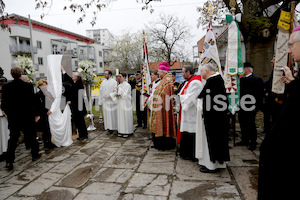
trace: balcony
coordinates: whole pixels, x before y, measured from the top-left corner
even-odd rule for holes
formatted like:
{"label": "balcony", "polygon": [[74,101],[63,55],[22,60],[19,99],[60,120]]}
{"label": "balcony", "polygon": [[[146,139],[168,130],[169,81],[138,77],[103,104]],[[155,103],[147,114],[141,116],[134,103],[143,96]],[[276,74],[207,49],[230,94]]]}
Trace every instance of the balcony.
{"label": "balcony", "polygon": [[81,60],[85,59],[94,60],[95,58],[94,54],[89,54],[89,55],[88,57],[86,53],[83,54],[79,54],[79,59]]}
{"label": "balcony", "polygon": [[[31,55],[31,52],[30,45],[27,45],[21,44],[19,45],[11,45],[9,46],[10,50],[10,53],[13,55],[27,54]],[[36,54],[37,52],[37,46],[33,46],[33,53]]]}

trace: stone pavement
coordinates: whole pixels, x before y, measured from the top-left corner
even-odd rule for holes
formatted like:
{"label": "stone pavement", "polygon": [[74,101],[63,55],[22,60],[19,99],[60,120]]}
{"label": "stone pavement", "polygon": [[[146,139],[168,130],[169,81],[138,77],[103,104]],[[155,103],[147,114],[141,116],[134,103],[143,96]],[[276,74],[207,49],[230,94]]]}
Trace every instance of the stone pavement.
{"label": "stone pavement", "polygon": [[214,174],[200,173],[198,163],[184,160],[177,156],[175,150],[167,151],[159,151],[150,147],[153,145],[147,130],[137,129],[133,136],[126,139],[117,137],[116,134],[107,136],[106,131],[95,131],[89,133],[89,139],[82,142],[75,140],[73,144],[68,147],[57,148],[45,152],[40,160],[32,162],[29,150],[26,150],[24,144],[20,144],[17,149],[16,159],[13,171],[6,171],[4,162],[0,162],[0,199],[17,200],[49,199],[58,200],[74,199],[79,200],[99,200],[103,199],[114,200],[129,200],[133,199],[142,200],[171,200],[184,199],[197,200],[229,199],[256,200],[257,190],[258,150],[252,152],[243,147],[230,147],[231,160],[227,168]]}

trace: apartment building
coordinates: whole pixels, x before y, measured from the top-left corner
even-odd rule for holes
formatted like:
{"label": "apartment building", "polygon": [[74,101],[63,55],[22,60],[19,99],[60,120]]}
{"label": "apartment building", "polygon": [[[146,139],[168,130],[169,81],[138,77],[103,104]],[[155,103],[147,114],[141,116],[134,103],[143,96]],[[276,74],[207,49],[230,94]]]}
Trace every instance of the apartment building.
{"label": "apartment building", "polygon": [[[104,54],[103,52],[104,46],[96,42],[94,39],[71,32],[33,20],[31,20],[34,61],[37,71],[36,77],[45,77],[47,72],[47,56],[51,54],[59,54],[70,55],[71,59],[72,70],[74,71],[77,69],[79,61],[83,59],[89,59],[95,62],[97,69],[96,73],[104,73]],[[18,55],[24,55],[31,56],[30,41],[30,31],[28,18],[16,14],[12,14],[3,22],[11,28],[11,34],[7,31],[0,31],[0,66],[4,71],[4,76],[11,80],[10,71],[11,67],[15,66],[14,61]]]}
{"label": "apartment building", "polygon": [[110,33],[108,29],[93,29],[89,30],[86,30],[86,36],[95,40],[100,44],[106,47],[111,48],[112,44],[113,38],[112,34]]}

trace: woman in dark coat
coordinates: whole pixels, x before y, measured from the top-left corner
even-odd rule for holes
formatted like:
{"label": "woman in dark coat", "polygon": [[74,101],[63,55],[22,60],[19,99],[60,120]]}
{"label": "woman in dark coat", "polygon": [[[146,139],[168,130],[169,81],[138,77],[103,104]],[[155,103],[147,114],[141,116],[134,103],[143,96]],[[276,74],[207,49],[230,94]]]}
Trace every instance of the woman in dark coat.
{"label": "woman in dark coat", "polygon": [[46,80],[40,80],[38,83],[38,88],[40,89],[36,94],[36,96],[37,104],[39,108],[40,119],[37,124],[37,129],[43,133],[43,138],[44,148],[48,148],[51,149],[55,147],[56,147],[51,141],[51,135],[49,123],[48,118],[49,110],[53,101],[53,99],[51,95],[48,91],[47,88],[47,84],[48,84]]}

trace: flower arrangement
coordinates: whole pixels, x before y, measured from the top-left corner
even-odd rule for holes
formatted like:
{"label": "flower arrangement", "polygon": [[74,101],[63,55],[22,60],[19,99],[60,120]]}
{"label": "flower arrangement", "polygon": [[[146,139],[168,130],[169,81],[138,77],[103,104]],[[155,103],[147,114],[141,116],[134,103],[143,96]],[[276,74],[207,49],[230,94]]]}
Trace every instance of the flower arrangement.
{"label": "flower arrangement", "polygon": [[14,61],[16,65],[17,66],[21,68],[22,69],[22,73],[23,75],[27,75],[29,78],[31,83],[34,83],[34,78],[36,71],[36,70],[33,63],[31,58],[30,57],[22,56],[18,55],[15,61]]}
{"label": "flower arrangement", "polygon": [[96,76],[95,72],[96,70],[95,66],[97,64],[90,60],[85,59],[79,62],[79,68],[77,70],[81,75],[83,79],[83,83],[86,85],[92,85],[94,81],[93,81]]}

